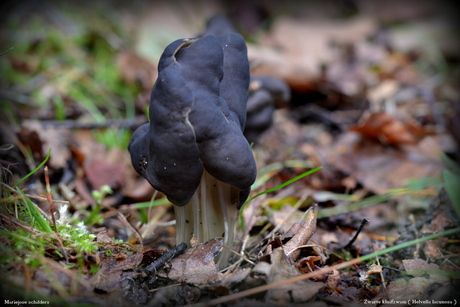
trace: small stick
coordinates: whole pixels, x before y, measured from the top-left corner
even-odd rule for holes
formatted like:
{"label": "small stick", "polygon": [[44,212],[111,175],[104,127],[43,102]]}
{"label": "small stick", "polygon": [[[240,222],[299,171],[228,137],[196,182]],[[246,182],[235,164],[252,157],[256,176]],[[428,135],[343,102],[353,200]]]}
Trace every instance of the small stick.
{"label": "small stick", "polygon": [[66,251],[59,233],[56,222],[54,206],[52,197],[50,184],[48,170],[48,166],[44,167],[45,178],[47,197],[50,207],[50,212],[56,236],[57,241],[59,246],[62,250],[62,252],[67,262],[69,262],[69,258]]}
{"label": "small stick", "polygon": [[365,225],[366,224],[371,220],[368,218],[363,218],[359,227],[354,237],[343,247],[341,248],[343,249],[347,249],[351,247],[351,246],[355,241]]}
{"label": "small stick", "polygon": [[155,272],[159,270],[163,265],[170,261],[174,258],[184,253],[187,248],[187,244],[183,242],[178,245],[164,254],[164,255],[147,266],[145,269],[150,272]]}
{"label": "small stick", "polygon": [[46,189],[47,195],[47,199],[49,203],[50,207],[50,212],[54,228],[54,229],[58,234],[58,230],[56,224],[55,216],[55,212],[52,198],[50,184],[48,172],[48,168],[46,165],[44,168],[45,177]]}

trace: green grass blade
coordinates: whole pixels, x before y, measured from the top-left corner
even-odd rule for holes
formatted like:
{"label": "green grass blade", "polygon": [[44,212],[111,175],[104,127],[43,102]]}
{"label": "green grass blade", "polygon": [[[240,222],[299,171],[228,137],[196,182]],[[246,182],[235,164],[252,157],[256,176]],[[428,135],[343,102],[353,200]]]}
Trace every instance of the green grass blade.
{"label": "green grass blade", "polygon": [[40,230],[47,232],[53,232],[48,222],[43,216],[40,211],[36,208],[36,206],[25,194],[21,189],[17,188],[18,193],[23,197],[25,205],[26,208],[35,221],[39,224],[40,228]]}
{"label": "green grass blade", "polygon": [[0,52],[0,56],[2,56],[13,49],[15,47],[10,47],[10,48],[6,50],[1,53]]}
{"label": "green grass blade", "polygon": [[52,148],[50,148],[43,162],[32,171],[18,181],[13,187],[14,188],[15,188],[21,183],[25,180],[32,175],[42,167],[44,166],[50,157],[51,149]]}
{"label": "green grass blade", "polygon": [[443,162],[446,168],[450,170],[454,173],[458,175],[460,175],[460,166],[454,161],[450,158],[444,153],[441,153],[441,159]]}
{"label": "green grass blade", "polygon": [[133,208],[140,209],[154,207],[162,205],[168,204],[169,202],[167,198],[163,198],[152,201],[144,202],[133,204]]}
{"label": "green grass blade", "polygon": [[42,167],[43,167],[50,158],[51,150],[50,148],[43,162],[32,171],[18,181],[13,187],[17,190],[18,194],[23,197],[25,207],[34,220],[39,224],[41,230],[47,232],[53,232],[48,222],[38,210],[35,205],[18,186],[20,184],[25,180],[36,172]]}
{"label": "green grass blade", "polygon": [[248,199],[247,202],[249,202],[254,199],[264,194],[266,194],[280,189],[296,181],[313,173],[318,171],[323,167],[319,167],[315,168],[303,173],[302,174],[283,183],[274,188],[267,190],[257,194],[254,196]]}
{"label": "green grass blade", "polygon": [[451,201],[455,211],[459,219],[460,219],[460,175],[456,174],[448,170],[444,169],[442,173],[446,192],[449,197]]}
{"label": "green grass blade", "polygon": [[426,241],[431,240],[437,239],[438,238],[447,236],[460,232],[460,228],[453,228],[455,229],[450,229],[446,231],[439,233],[420,238],[410,241],[399,244],[373,253],[360,257],[359,258],[360,261],[366,261],[374,258],[380,256],[402,249],[406,248],[413,245],[419,244]]}
{"label": "green grass blade", "polygon": [[273,172],[278,171],[284,168],[290,168],[299,167],[307,169],[313,167],[313,163],[309,161],[299,160],[290,160],[283,162],[276,162],[272,164],[268,165],[261,169],[259,173],[258,172],[258,177],[254,183],[251,187],[251,190],[255,190],[261,186],[271,178]]}
{"label": "green grass blade", "polygon": [[366,198],[360,201],[354,202],[344,205],[330,208],[326,208],[319,210],[317,218],[323,218],[343,214],[361,209],[369,206],[388,201],[396,195],[401,195],[409,193],[405,190],[398,189],[398,191],[390,191],[386,193],[381,195],[377,195]]}
{"label": "green grass blade", "polygon": [[409,181],[406,186],[407,187],[402,188],[392,189],[383,194],[371,196],[359,201],[353,202],[340,206],[330,208],[326,208],[319,210],[318,214],[318,218],[323,218],[343,214],[365,208],[369,206],[389,201],[396,196],[412,194],[415,192],[420,191],[429,187],[438,185],[443,183],[440,177],[430,177],[428,178],[423,178]]}

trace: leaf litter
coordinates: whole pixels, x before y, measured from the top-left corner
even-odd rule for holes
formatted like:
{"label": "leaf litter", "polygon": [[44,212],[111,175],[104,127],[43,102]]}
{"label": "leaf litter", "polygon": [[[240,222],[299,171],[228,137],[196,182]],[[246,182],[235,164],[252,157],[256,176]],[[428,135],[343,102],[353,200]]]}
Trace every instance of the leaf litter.
{"label": "leaf litter", "polygon": [[[448,300],[455,299],[458,274],[458,235],[425,241],[364,261],[358,259],[412,240],[457,229],[459,224],[452,199],[444,192],[442,174],[445,165],[438,155],[442,151],[458,162],[458,133],[452,120],[459,94],[442,65],[443,60],[423,48],[424,41],[411,40],[402,48],[400,37],[408,33],[381,21],[389,16],[374,12],[374,18],[326,19],[320,21],[294,15],[275,17],[268,30],[254,32],[248,46],[252,75],[266,75],[284,80],[292,90],[290,102],[275,106],[272,123],[258,138],[253,147],[259,168],[274,166],[258,183],[251,195],[271,191],[248,202],[242,215],[241,239],[230,266],[219,273],[214,260],[225,247],[218,238],[193,246],[151,271],[147,267],[175,248],[173,217],[170,204],[145,208],[139,204],[161,202],[163,195],[156,192],[133,171],[121,138],[115,141],[120,147],[110,146],[108,137],[102,144],[92,129],[44,125],[45,121],[60,114],[82,127],[93,107],[84,103],[84,91],[105,96],[113,88],[130,88],[129,95],[119,91],[111,99],[127,113],[144,114],[155,73],[155,63],[145,58],[145,47],[153,44],[145,34],[154,14],[123,10],[126,31],[139,32],[139,41],[122,49],[113,43],[117,36],[128,41],[122,30],[96,27],[88,38],[85,53],[96,49],[93,34],[111,44],[113,64],[120,78],[113,84],[88,87],[79,92],[64,92],[77,79],[83,84],[94,76],[86,70],[67,70],[65,65],[54,65],[54,70],[45,73],[32,45],[24,54],[9,51],[1,57],[16,76],[6,84],[5,92],[20,120],[18,125],[2,128],[1,144],[15,144],[13,149],[1,149],[2,177],[1,244],[5,251],[2,272],[8,282],[2,291],[2,297],[55,299],[70,303],[108,304],[199,305],[302,305],[306,304],[339,305],[387,300]],[[75,249],[77,239],[73,237],[62,246],[53,237],[30,253],[25,246],[28,237],[17,229],[31,233],[31,239],[40,241],[44,233],[37,230],[33,220],[26,219],[10,208],[22,208],[17,201],[29,196],[35,207],[50,217],[44,182],[45,175],[40,169],[21,184],[22,194],[12,186],[45,159],[49,147],[52,151],[48,164],[53,189],[52,202],[57,206],[68,205],[73,227],[80,221],[93,221],[86,226],[95,237],[92,242],[97,249],[81,253]],[[162,29],[172,22],[170,33],[158,33],[152,39],[157,49],[162,51],[161,43],[178,38],[179,33],[190,37],[190,29],[201,30],[206,18],[193,9],[187,19],[165,4]],[[301,178],[280,189],[274,188],[320,165],[322,170]],[[433,183],[416,189],[407,188],[413,178],[420,180],[434,178]],[[119,112],[104,104],[95,108],[110,120]],[[370,219],[351,246],[347,246],[366,216]],[[129,19],[139,15],[144,28],[136,29]],[[113,191],[101,198],[94,198],[105,186]],[[55,55],[56,42],[53,48],[44,49],[44,58]],[[439,54],[451,55],[449,46],[440,45]],[[327,214],[341,207],[356,208],[351,211]],[[132,105],[122,105],[128,96],[136,97]],[[73,21],[66,14],[56,10],[66,23]],[[47,38],[37,38],[35,44],[46,46]],[[98,131],[111,129],[111,124],[99,124]],[[34,82],[19,82],[24,76],[36,78]],[[2,104],[2,117],[11,110]],[[66,77],[59,82],[52,77],[60,74]],[[78,61],[79,54],[71,53],[71,60]],[[363,12],[369,9],[362,5],[356,7]],[[350,206],[367,203],[365,208]]]}

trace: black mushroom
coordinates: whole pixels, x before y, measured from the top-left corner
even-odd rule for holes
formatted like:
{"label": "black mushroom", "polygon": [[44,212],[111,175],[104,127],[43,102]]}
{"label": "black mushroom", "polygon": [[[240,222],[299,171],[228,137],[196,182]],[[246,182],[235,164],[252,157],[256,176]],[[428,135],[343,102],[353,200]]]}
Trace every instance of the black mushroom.
{"label": "black mushroom", "polygon": [[202,38],[179,39],[167,46],[159,60],[157,80],[152,90],[149,109],[150,123],[141,126],[134,132],[129,147],[133,167],[157,190],[163,192],[174,205],[176,216],[176,243],[189,242],[193,236],[201,243],[213,238],[223,236],[225,245],[233,247],[234,227],[239,209],[249,195],[250,189],[256,177],[256,166],[252,151],[242,132],[245,126],[247,97],[249,84],[249,67],[246,45],[241,35],[234,33],[217,36],[209,35]]}
{"label": "black mushroom", "polygon": [[271,124],[273,120],[273,115],[275,108],[284,106],[290,99],[290,89],[287,83],[284,81],[275,77],[269,76],[251,76],[249,91],[249,96],[247,104],[247,119],[244,131],[245,136],[249,142],[256,142],[259,137]]}
{"label": "black mushroom", "polygon": [[[244,135],[250,143],[257,142],[259,137],[271,124],[273,120],[273,115],[275,108],[284,107],[290,99],[291,94],[289,86],[284,80],[271,76],[265,76],[261,75],[257,76],[252,75],[250,78],[249,93],[249,97],[247,103],[247,114],[246,123],[244,131]],[[205,30],[198,36],[203,37],[207,35],[222,35],[228,33],[236,32],[230,20],[222,15],[216,15],[207,20]]]}
{"label": "black mushroom", "polygon": [[203,37],[207,35],[213,35],[218,36],[230,33],[237,33],[230,20],[224,16],[219,14],[213,16],[207,20],[205,30],[197,36],[199,37]]}

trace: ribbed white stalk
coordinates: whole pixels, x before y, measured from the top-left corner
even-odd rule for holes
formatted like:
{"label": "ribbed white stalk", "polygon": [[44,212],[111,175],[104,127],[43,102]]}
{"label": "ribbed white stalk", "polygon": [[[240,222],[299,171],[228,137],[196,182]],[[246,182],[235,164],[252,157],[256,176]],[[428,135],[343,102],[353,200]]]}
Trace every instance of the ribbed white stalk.
{"label": "ribbed white stalk", "polygon": [[[234,229],[238,213],[237,204],[239,197],[238,189],[228,184],[222,182],[211,176],[208,172],[204,171],[201,178],[201,182],[191,200],[188,204],[182,207],[174,206],[176,215],[176,244],[183,242],[190,244],[191,237],[195,236],[198,242],[202,243],[214,238],[223,237],[225,245],[234,250]],[[231,254],[232,253],[225,247],[218,259],[218,267],[222,267],[226,265]]]}

